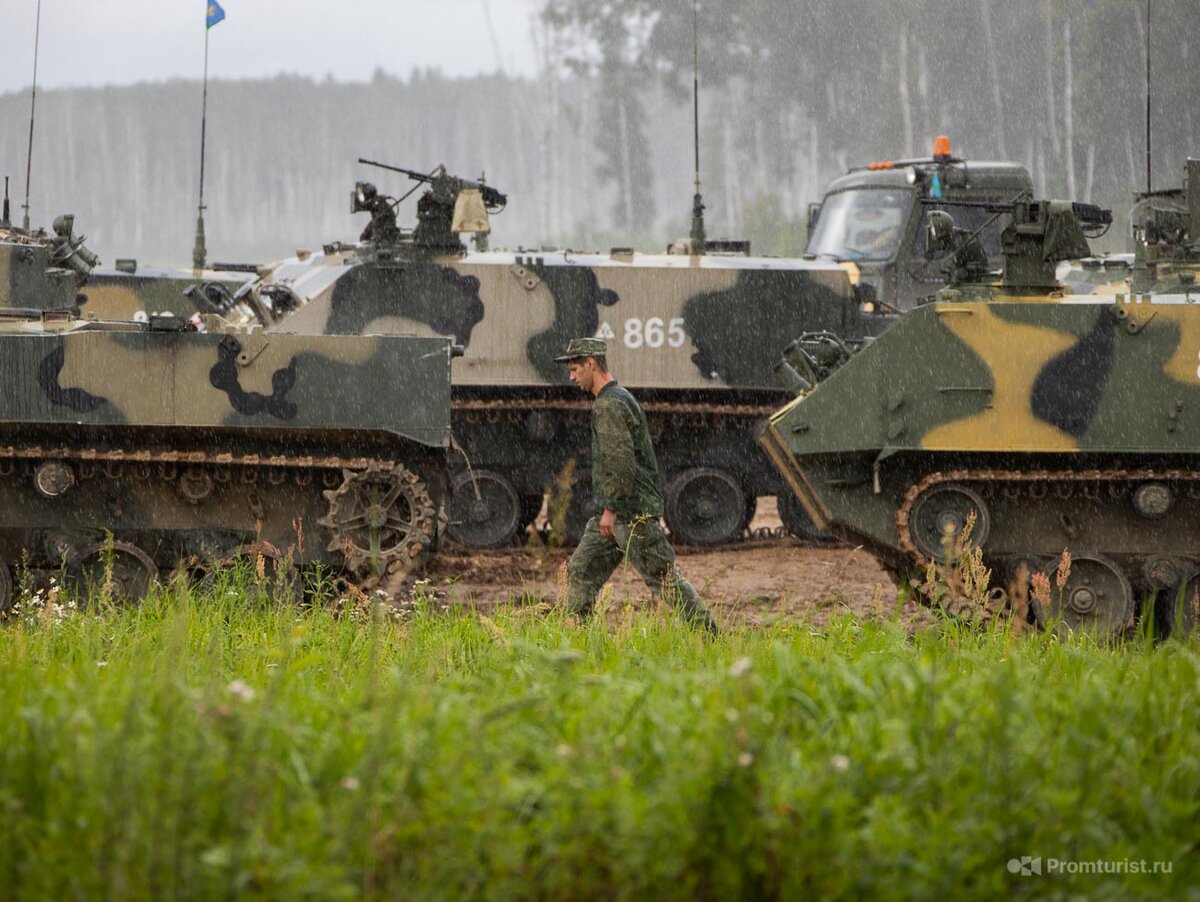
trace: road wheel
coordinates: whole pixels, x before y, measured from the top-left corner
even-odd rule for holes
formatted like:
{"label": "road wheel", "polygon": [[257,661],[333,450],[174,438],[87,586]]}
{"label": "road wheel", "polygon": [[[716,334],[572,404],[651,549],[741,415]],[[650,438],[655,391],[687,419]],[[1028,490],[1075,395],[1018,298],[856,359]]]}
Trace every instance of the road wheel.
{"label": "road wheel", "polygon": [[69,578],[81,602],[106,601],[116,605],[137,605],[146,597],[159,574],[158,569],[148,554],[132,543],[121,541],[105,541],[83,548]]}
{"label": "road wheel", "polygon": [[190,569],[197,582],[197,590],[202,594],[214,595],[221,591],[238,590],[245,601],[252,605],[264,605],[273,600],[289,604],[303,602],[304,592],[302,576],[289,555],[282,554],[271,542],[254,541],[237,545],[221,555],[200,563]]}
{"label": "road wheel", "polygon": [[522,507],[520,498],[511,482],[501,474],[486,470],[468,470],[457,474],[452,481],[452,494],[447,506],[449,538],[468,549],[500,548],[512,544],[520,524]]}
{"label": "road wheel", "polygon": [[947,484],[928,488],[917,497],[909,516],[909,528],[913,543],[924,558],[947,563],[966,527],[968,519],[974,514],[974,522],[969,539],[971,549],[984,546],[990,533],[990,518],[986,504],[980,495],[966,486]]}
{"label": "road wheel", "polygon": [[1069,573],[1061,590],[1057,585],[1057,561],[1043,569],[1051,582],[1049,606],[1038,605],[1035,612],[1039,627],[1052,627],[1058,632],[1083,630],[1093,632],[1097,637],[1112,636],[1120,633],[1131,623],[1134,600],[1130,583],[1121,570],[1111,561],[1099,555],[1082,555],[1071,559]]}
{"label": "road wheel", "polygon": [[725,471],[713,468],[693,468],[679,473],[670,481],[665,502],[665,519],[674,539],[680,543],[690,545],[713,545],[735,541],[741,534],[747,507],[746,494],[737,480]]}

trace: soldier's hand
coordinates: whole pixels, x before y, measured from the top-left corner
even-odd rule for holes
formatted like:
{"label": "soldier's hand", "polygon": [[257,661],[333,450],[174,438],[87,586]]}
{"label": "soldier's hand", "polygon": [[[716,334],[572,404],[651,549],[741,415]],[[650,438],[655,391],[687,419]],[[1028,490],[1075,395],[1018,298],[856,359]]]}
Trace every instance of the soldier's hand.
{"label": "soldier's hand", "polygon": [[607,538],[615,540],[615,535],[614,528],[616,521],[616,516],[614,511],[610,509],[605,509],[600,517],[599,528],[601,535]]}

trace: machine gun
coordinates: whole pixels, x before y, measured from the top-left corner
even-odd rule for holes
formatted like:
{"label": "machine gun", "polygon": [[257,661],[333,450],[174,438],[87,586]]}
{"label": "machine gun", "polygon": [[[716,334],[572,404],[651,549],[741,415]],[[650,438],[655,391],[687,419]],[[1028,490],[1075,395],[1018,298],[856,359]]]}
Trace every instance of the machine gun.
{"label": "machine gun", "polygon": [[448,174],[442,164],[428,174],[359,157],[359,163],[402,174],[418,184],[399,198],[380,195],[374,185],[368,182],[356,182],[351,208],[351,212],[370,212],[372,220],[361,236],[361,240],[387,244],[399,242],[405,236],[396,223],[396,208],[423,184],[430,187],[418,200],[417,225],[411,236],[415,246],[442,251],[463,251],[463,246],[457,235],[464,232],[475,233],[477,244],[486,244],[486,236],[490,231],[489,215],[501,212],[506,206],[507,196],[482,181],[471,181]]}
{"label": "machine gun", "polygon": [[980,208],[994,214],[973,232],[954,228],[952,218],[943,210],[930,211],[927,246],[929,253],[949,252],[948,267],[956,267],[951,275],[951,282],[977,281],[987,274],[986,261],[978,239],[980,234],[1002,214],[1009,214],[1012,218],[999,237],[1005,260],[1001,284],[1007,289],[1046,291],[1059,287],[1055,271],[1057,262],[1091,256],[1088,240],[1101,237],[1112,224],[1112,212],[1093,204],[1061,201],[1035,201],[1023,196],[1008,202],[923,200],[923,204],[936,207],[957,206]]}

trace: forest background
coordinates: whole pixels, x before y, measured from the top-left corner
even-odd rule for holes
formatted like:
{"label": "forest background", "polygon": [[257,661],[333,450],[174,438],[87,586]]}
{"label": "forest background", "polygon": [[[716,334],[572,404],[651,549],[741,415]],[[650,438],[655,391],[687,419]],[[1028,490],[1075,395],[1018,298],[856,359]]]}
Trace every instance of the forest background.
{"label": "forest background", "polygon": [[[493,246],[660,249],[689,228],[693,170],[691,114],[692,5],[684,0],[541,0],[528,37],[539,66],[535,78],[504,73],[452,79],[429,67],[401,75],[403,59],[363,83],[285,75],[255,80],[210,79],[205,197],[209,260],[265,262],[334,239],[351,240],[366,223],[348,213],[354,180],[369,179],[394,196],[408,190],[404,177],[357,165],[360,156],[427,171],[439,163],[468,178],[481,176],[510,196],[509,208],[494,221]],[[707,0],[699,5],[702,170],[709,236],[748,237],[758,253],[795,255],[803,251],[805,211],[827,182],[853,164],[929,153],[934,135],[949,134],[957,154],[974,159],[1013,159],[1029,166],[1037,193],[1111,205],[1122,224],[1135,191],[1146,188],[1145,118],[1146,5],[1135,0],[903,0]],[[35,225],[69,210],[107,263],[119,256],[183,265],[190,260],[198,190],[201,83],[199,78],[122,86],[45,90],[38,93],[31,205]],[[1191,0],[1154,0],[1152,26],[1154,188],[1178,186],[1185,155],[1200,155],[1195,99],[1200,93],[1200,5]],[[28,89],[0,94],[0,175],[11,175],[15,219],[23,192],[30,99]],[[1107,236],[1105,250],[1124,249],[1124,225]]]}

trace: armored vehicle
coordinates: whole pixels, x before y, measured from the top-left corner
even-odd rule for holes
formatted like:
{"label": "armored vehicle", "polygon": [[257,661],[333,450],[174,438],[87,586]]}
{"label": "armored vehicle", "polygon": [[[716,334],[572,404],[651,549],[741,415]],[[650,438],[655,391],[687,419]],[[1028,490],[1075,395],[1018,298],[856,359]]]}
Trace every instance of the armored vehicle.
{"label": "armored vehicle", "polygon": [[[356,186],[351,211],[372,214],[358,244],[339,244],[268,267],[257,292],[268,315],[267,333],[318,334],[412,333],[449,336],[466,351],[453,377],[454,436],[465,454],[454,476],[448,531],[468,547],[502,547],[538,514],[545,490],[564,487],[570,499],[560,521],[570,542],[578,536],[588,516],[587,474],[588,400],[567,382],[565,367],[553,361],[573,336],[607,338],[610,363],[620,381],[636,392],[648,415],[664,477],[667,522],[677,541],[692,544],[724,543],[742,535],[758,496],[782,494],[785,522],[798,534],[812,528],[755,442],[753,426],[786,399],[773,376],[771,362],[787,339],[806,329],[829,329],[856,336],[882,329],[887,319],[871,313],[853,286],[854,267],[827,261],[752,257],[744,245],[732,253],[646,255],[623,247],[602,254],[566,250],[486,251],[489,218],[508,200],[495,187],[450,176],[441,166],[429,175],[387,166],[429,186],[418,202],[416,229],[398,228],[394,201],[362,181]],[[473,231],[478,249],[468,252],[458,236]]]}
{"label": "armored vehicle", "polygon": [[450,433],[450,341],[439,337],[265,335],[259,325],[233,326],[212,314],[192,323],[173,315],[126,323],[81,318],[87,274],[96,261],[73,231],[70,217],[56,219],[54,236],[13,229],[6,214],[0,228],[0,356],[6,371],[0,408],[0,608],[11,604],[15,564],[34,572],[66,569],[73,578],[111,578],[119,598],[138,598],[158,574],[187,560],[206,562],[250,553],[331,567],[361,582],[390,583],[421,562],[435,545]]}
{"label": "armored vehicle", "polygon": [[[1190,161],[1187,215],[1153,222],[1139,266],[1155,280],[1111,295],[1070,295],[1054,283],[1054,265],[1059,260],[1088,256],[1077,218],[1095,211],[1067,204],[1017,202],[1002,238],[1007,260],[1001,281],[954,284],[857,352],[846,346],[826,368],[832,374],[771,417],[763,444],[816,523],[853,543],[862,543],[898,572],[946,558],[958,540],[980,550],[996,586],[1014,583],[1022,573],[1048,574],[1052,600],[1036,609],[1039,622],[1112,634],[1131,626],[1139,601],[1159,598],[1158,623],[1193,629],[1200,595],[1200,369],[1200,294],[1194,282],[1200,262],[1200,162]],[[811,337],[791,349],[788,367],[819,376],[809,362],[824,343]],[[945,248],[945,212],[933,218],[930,241]],[[1059,582],[1063,548],[1070,549],[1069,567]]]}
{"label": "armored vehicle", "polygon": [[1028,170],[1014,162],[973,162],[952,155],[948,136],[937,137],[932,157],[871,163],[854,169],[830,183],[821,202],[810,207],[806,255],[854,263],[861,270],[861,284],[873,287],[882,310],[904,312],[944,287],[944,255],[931,254],[926,245],[927,215],[943,201],[954,211],[958,227],[979,232],[979,241],[991,269],[998,269],[1002,262],[1000,235],[1006,221],[980,208],[963,207],[959,202],[990,203],[1012,201],[1033,191]]}

